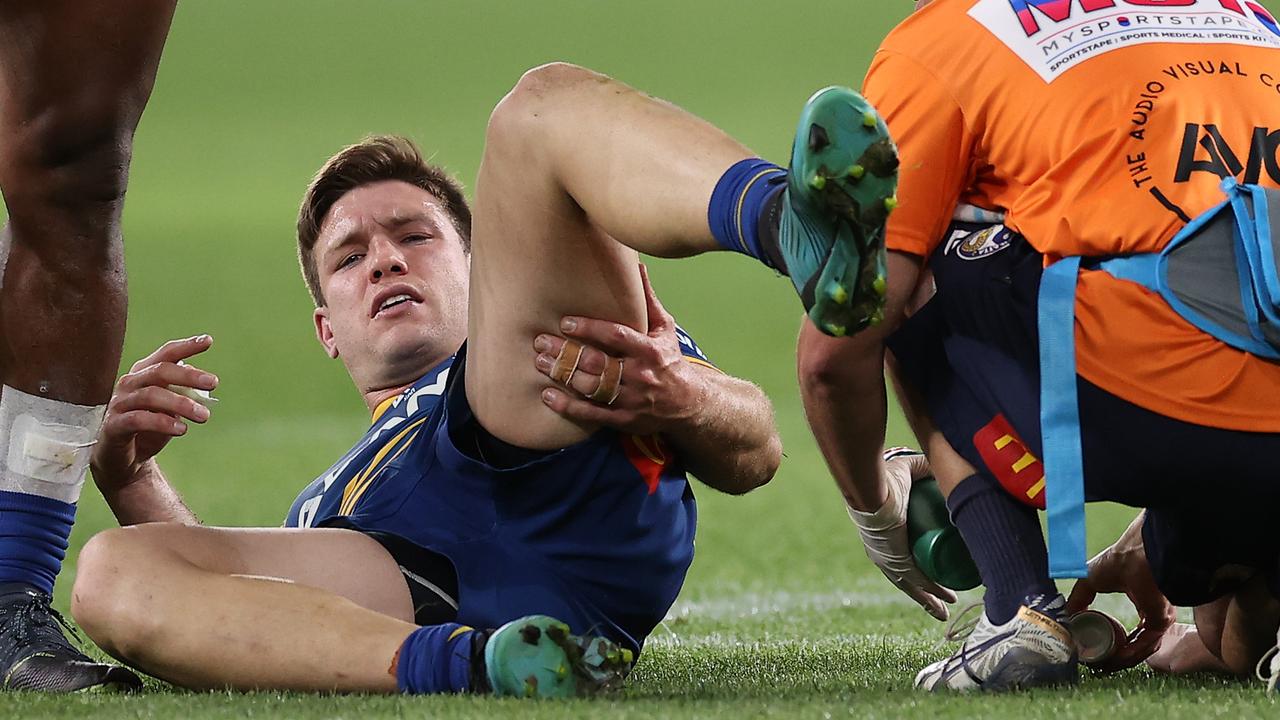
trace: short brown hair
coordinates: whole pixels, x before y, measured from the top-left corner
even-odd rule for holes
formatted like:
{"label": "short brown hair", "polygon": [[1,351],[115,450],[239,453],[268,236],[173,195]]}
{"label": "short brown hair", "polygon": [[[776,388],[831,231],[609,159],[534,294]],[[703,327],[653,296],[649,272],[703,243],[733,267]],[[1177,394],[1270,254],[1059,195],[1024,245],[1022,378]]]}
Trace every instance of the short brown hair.
{"label": "short brown hair", "polygon": [[308,186],[300,207],[297,226],[298,257],[305,282],[315,304],[319,307],[325,304],[319,283],[319,277],[313,253],[324,218],[335,203],[345,194],[358,187],[386,180],[399,180],[423,189],[437,199],[454,224],[466,252],[470,252],[471,213],[459,183],[440,168],[425,161],[416,145],[409,138],[393,135],[374,135],[345,148],[332,157],[322,166]]}

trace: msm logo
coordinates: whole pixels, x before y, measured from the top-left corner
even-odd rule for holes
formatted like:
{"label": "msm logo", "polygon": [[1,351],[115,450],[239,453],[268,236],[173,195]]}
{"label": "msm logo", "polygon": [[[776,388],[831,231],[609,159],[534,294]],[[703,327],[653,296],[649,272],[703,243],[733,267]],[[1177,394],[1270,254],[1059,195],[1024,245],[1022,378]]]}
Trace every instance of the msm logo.
{"label": "msm logo", "polygon": [[[1032,37],[1041,32],[1041,17],[1058,24],[1070,21],[1077,8],[1086,16],[1091,13],[1126,7],[1133,8],[1137,11],[1158,11],[1173,8],[1185,8],[1201,4],[1201,0],[1102,0],[1007,0],[1017,16],[1020,24],[1027,37]],[[1280,37],[1280,24],[1262,5],[1252,0],[1213,0],[1203,3],[1207,9],[1220,9],[1258,22],[1274,34]],[[1125,25],[1123,17],[1120,24]]]}

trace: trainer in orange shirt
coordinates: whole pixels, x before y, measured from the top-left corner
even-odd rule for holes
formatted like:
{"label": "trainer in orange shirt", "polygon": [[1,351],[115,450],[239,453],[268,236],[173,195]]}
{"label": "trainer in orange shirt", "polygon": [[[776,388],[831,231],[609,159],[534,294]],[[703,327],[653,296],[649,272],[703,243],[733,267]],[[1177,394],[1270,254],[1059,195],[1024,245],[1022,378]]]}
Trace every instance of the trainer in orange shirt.
{"label": "trainer in orange shirt", "polygon": [[[986,612],[961,653],[923,670],[916,683],[930,689],[1031,684],[1074,679],[1074,653],[1061,623],[1061,597],[1047,574],[1038,518],[999,487],[1014,474],[984,442],[1014,442],[1033,462],[1040,454],[1036,293],[1041,265],[1065,255],[1096,257],[1160,251],[1186,223],[1222,201],[1223,178],[1280,188],[1280,28],[1261,4],[1239,0],[940,0],[924,3],[886,38],[872,64],[863,91],[885,116],[901,153],[900,206],[888,224],[889,271],[886,322],[846,342],[833,341],[806,327],[799,342],[802,385],[813,429],[859,526],[886,527],[905,517],[904,489],[887,480],[880,457],[885,424],[882,367],[886,339],[898,328],[925,262],[937,278],[938,296],[891,341],[909,387],[912,421],[943,485],[953,489],[947,502],[987,584]],[[1151,508],[1126,539],[1151,557],[1121,576],[1153,579],[1175,602],[1220,607],[1251,581],[1276,596],[1277,554],[1254,536],[1241,508],[1274,507],[1273,459],[1280,450],[1280,365],[1232,348],[1187,323],[1157,294],[1102,272],[1084,271],[1078,286],[1075,330],[1087,496]],[[947,231],[956,204],[970,204],[1004,215],[989,254],[961,258]],[[1145,639],[1126,656],[1134,663],[1153,650],[1169,620],[1167,603],[1149,592],[1144,598]],[[946,614],[940,596],[897,582],[936,616]],[[1220,648],[1230,666],[1242,670],[1254,648]],[[1259,568],[1251,578],[1223,580],[1221,569],[1227,565]],[[1207,501],[1207,490],[1229,501],[1220,518]],[[1205,529],[1217,529],[1214,552],[1201,552]],[[902,529],[898,554],[910,556]]]}

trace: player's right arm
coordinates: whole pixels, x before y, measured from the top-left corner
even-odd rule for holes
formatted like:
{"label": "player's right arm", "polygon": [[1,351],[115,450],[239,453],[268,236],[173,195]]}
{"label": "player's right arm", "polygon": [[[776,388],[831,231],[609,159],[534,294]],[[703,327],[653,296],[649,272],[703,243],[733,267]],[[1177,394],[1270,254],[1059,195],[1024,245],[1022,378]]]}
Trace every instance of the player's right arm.
{"label": "player's right arm", "polygon": [[211,391],[218,385],[216,376],[181,362],[208,349],[212,343],[212,337],[201,335],[167,343],[132,366],[131,370],[119,379],[108,406],[102,429],[91,457],[91,468],[95,482],[121,525],[163,521],[196,524],[200,523],[164,476],[154,457],[173,439],[186,433],[186,421],[202,423],[209,418],[209,408],[174,389],[183,388]]}

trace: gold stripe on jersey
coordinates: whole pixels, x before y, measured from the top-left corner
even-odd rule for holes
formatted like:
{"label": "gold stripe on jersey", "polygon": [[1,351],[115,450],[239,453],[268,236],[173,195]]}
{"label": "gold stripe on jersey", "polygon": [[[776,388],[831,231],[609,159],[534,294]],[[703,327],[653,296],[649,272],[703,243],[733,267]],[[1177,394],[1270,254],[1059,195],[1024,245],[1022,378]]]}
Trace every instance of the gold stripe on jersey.
{"label": "gold stripe on jersey", "polygon": [[421,431],[414,431],[389,458],[355,489],[350,498],[349,502],[344,501],[344,509],[340,508],[340,513],[348,515],[354,511],[363,495],[394,460],[411,445]]}
{"label": "gold stripe on jersey", "polygon": [[340,507],[340,514],[348,514],[353,506],[352,495],[356,493],[357,488],[369,478],[382,460],[406,435],[423,424],[428,419],[424,417],[406,427],[382,447],[362,472],[344,488],[342,501]]}
{"label": "gold stripe on jersey", "polygon": [[376,424],[383,414],[393,406],[400,395],[395,395],[384,400],[374,409],[372,416],[371,425]]}
{"label": "gold stripe on jersey", "polygon": [[722,370],[712,363],[702,359],[686,355],[684,357],[686,361],[698,365],[707,367],[715,370],[723,374]]}

